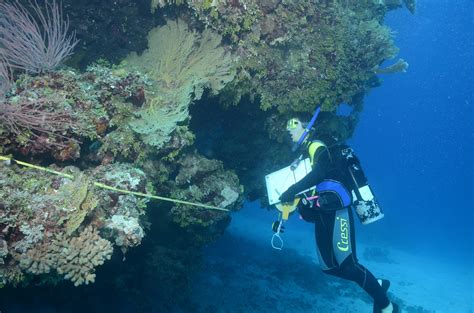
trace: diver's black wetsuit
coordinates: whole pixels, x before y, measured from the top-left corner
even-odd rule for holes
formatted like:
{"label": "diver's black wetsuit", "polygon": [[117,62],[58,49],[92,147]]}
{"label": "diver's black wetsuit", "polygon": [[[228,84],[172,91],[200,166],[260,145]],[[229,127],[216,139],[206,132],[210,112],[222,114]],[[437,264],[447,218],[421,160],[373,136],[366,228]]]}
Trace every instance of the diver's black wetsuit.
{"label": "diver's black wetsuit", "polygon": [[317,185],[319,208],[314,201],[301,201],[298,210],[305,221],[315,223],[315,234],[320,265],[324,273],[336,276],[356,282],[374,299],[374,303],[380,307],[387,307],[390,303],[385,291],[377,281],[373,274],[358,262],[356,255],[356,247],[353,214],[351,208],[352,201],[350,191],[345,187],[349,185],[343,172],[334,166],[327,148],[322,142],[314,142],[307,144],[308,151],[311,144],[316,143],[318,147],[311,157],[312,161],[312,171],[300,181],[292,186],[285,192],[293,195]]}

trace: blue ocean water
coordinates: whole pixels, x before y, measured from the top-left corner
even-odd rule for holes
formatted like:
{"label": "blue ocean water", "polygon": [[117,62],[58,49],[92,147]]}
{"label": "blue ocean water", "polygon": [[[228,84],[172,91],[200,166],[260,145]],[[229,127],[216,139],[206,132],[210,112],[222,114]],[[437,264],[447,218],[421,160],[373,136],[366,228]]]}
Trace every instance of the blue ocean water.
{"label": "blue ocean water", "polygon": [[364,168],[388,216],[372,230],[395,244],[402,244],[415,250],[430,247],[430,252],[441,252],[445,256],[472,260],[474,245],[473,216],[474,173],[473,169],[474,117],[473,111],[474,99],[473,79],[474,67],[474,2],[470,0],[460,1],[419,1],[416,16],[403,11],[390,12],[385,23],[395,32],[395,41],[400,50],[399,56],[410,64],[407,73],[384,76],[383,86],[375,89],[366,99],[366,103],[352,143],[362,159]]}

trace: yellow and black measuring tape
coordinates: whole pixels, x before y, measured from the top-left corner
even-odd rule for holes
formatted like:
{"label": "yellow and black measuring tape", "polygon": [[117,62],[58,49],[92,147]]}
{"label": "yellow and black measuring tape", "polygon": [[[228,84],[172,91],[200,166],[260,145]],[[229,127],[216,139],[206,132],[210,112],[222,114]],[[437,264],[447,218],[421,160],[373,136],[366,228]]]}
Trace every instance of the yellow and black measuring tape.
{"label": "yellow and black measuring tape", "polygon": [[[94,185],[101,188],[121,193],[129,194],[137,196],[165,201],[187,205],[198,207],[206,209],[224,211],[228,213],[229,209],[222,208],[214,206],[198,203],[186,201],[175,199],[154,195],[122,189],[111,186],[101,183],[97,182],[93,182]],[[19,165],[49,173],[71,179],[75,179],[73,175],[68,174],[57,171],[29,163],[14,159],[10,157],[0,155],[0,161],[13,162]]]}

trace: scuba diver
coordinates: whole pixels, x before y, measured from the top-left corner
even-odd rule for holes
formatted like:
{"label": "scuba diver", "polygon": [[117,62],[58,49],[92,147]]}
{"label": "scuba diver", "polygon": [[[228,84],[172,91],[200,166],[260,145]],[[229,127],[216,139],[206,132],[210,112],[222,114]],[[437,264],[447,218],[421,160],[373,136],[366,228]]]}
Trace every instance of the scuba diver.
{"label": "scuba diver", "polygon": [[[356,255],[355,232],[353,214],[350,206],[354,205],[363,224],[370,223],[366,218],[377,220],[383,217],[372,195],[368,202],[363,200],[359,191],[363,193],[370,192],[368,184],[359,188],[354,188],[354,175],[347,174],[347,170],[336,161],[337,157],[333,151],[332,147],[339,146],[348,151],[353,151],[347,146],[341,145],[330,136],[307,139],[311,126],[297,118],[291,118],[287,124],[287,129],[293,142],[305,148],[304,154],[311,159],[311,171],[281,194],[279,200],[283,203],[295,203],[301,216],[304,220],[315,224],[315,234],[320,265],[324,273],[353,281],[363,288],[374,300],[373,313],[396,313],[400,312],[399,306],[388,299],[387,291],[391,283],[387,280],[381,279],[377,280],[373,274],[358,262]],[[274,232],[278,226],[273,225]],[[360,206],[363,212],[359,212]]]}

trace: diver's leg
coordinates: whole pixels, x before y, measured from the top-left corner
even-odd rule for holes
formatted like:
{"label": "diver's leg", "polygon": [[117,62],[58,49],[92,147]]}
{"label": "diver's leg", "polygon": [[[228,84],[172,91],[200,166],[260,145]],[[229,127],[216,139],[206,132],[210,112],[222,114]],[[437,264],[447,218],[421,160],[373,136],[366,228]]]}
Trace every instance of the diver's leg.
{"label": "diver's leg", "polygon": [[376,306],[380,308],[384,308],[388,306],[390,302],[386,294],[386,290],[380,285],[374,275],[362,265],[360,264],[351,256],[344,261],[341,265],[337,274],[339,277],[356,282],[359,286],[365,290],[373,299]]}
{"label": "diver's leg", "polygon": [[315,230],[316,248],[318,255],[320,266],[323,271],[327,271],[339,267],[334,256],[332,245],[333,243],[333,232],[334,224],[335,212],[324,212],[326,213],[317,212],[314,223],[315,223]]}
{"label": "diver's leg", "polygon": [[374,275],[358,262],[356,255],[355,233],[354,228],[354,222],[351,207],[336,211],[333,230],[333,244],[332,248],[334,252],[334,256],[337,262],[340,266],[324,272],[355,282],[360,286],[374,299],[374,303],[379,307],[383,308],[387,307],[390,303],[387,297],[386,292],[378,282]]}

